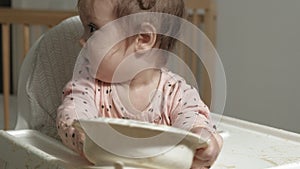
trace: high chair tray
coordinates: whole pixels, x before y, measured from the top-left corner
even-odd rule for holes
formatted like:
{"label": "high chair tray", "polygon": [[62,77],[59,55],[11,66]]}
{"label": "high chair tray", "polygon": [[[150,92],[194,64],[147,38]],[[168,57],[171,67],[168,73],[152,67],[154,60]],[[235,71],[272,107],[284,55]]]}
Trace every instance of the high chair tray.
{"label": "high chair tray", "polygon": [[212,169],[300,169],[300,134],[283,130],[238,119],[229,117],[223,116],[217,128],[223,137],[224,143],[223,148],[220,155]]}
{"label": "high chair tray", "polygon": [[[114,166],[108,166],[96,167],[80,156],[76,153],[66,147],[59,141],[49,137],[37,131],[33,130],[17,130],[13,131],[0,131],[0,169],[21,169],[25,168],[52,169],[114,169]],[[132,169],[127,167],[123,169]]]}
{"label": "high chair tray", "polygon": [[[299,134],[261,125],[223,116],[219,125],[218,124],[218,129],[224,140],[223,148],[219,157],[215,164],[212,167],[212,169],[300,169],[300,136]],[[94,167],[87,161],[67,148],[58,141],[47,136],[37,131],[31,130],[20,130],[16,131],[0,131],[0,169],[19,169],[28,168],[55,169],[70,168],[75,169],[79,168],[86,169],[115,169],[111,166],[103,167]],[[6,161],[7,163],[1,166],[1,162]]]}
{"label": "high chair tray", "polygon": [[60,168],[64,168],[68,165],[71,166],[67,168],[78,168],[75,166],[89,166],[90,164],[85,160],[75,153],[64,146],[60,142],[41,133],[37,131],[33,130],[17,130],[13,131],[0,131],[1,138],[0,141],[0,149],[1,151],[0,155],[0,159],[7,162],[7,168],[25,168],[26,165],[29,168],[54,168],[52,169]]}

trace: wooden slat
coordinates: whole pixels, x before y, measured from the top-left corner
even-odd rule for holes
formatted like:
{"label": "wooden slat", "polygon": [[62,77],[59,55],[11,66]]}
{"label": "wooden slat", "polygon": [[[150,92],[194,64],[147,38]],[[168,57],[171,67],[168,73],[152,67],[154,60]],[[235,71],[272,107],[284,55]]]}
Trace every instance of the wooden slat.
{"label": "wooden slat", "polygon": [[[214,45],[215,45],[216,35],[216,11],[215,0],[185,0],[186,7],[189,11],[188,16],[188,18],[192,23],[201,28],[203,28],[203,30],[212,43]],[[191,56],[188,57],[190,62],[191,60],[189,65],[193,73],[198,77],[198,67],[200,67],[200,73],[201,81],[200,79],[201,86],[200,90],[202,94],[202,98],[205,103],[209,106],[211,105],[211,89],[210,78],[212,78],[213,77],[209,77],[206,69],[203,64],[202,67],[197,61],[197,55],[196,57],[193,53],[191,58]],[[205,54],[205,50],[209,48],[211,44],[207,43],[204,43],[202,48],[203,48]],[[213,67],[214,63],[211,59],[208,64]],[[203,14],[199,15],[200,14],[198,10],[200,10],[200,9],[204,11]]]}
{"label": "wooden slat", "polygon": [[3,87],[4,107],[4,130],[8,130],[9,128],[9,96],[10,88],[9,84],[10,80],[10,61],[9,63],[10,57],[10,33],[9,24],[2,24],[2,46],[3,54],[2,52],[3,58]]}
{"label": "wooden slat", "polygon": [[[192,53],[192,56],[191,69],[195,76],[198,74],[197,69],[198,71],[197,67],[199,66],[198,63],[198,58],[196,54],[194,53]],[[200,26],[199,15],[198,16],[197,11],[198,10],[194,9],[192,19],[192,23],[198,26]],[[192,36],[193,40],[193,43],[197,42],[195,41],[197,40],[194,38],[198,38],[194,35]]]}
{"label": "wooden slat", "polygon": [[215,46],[216,32],[216,18],[217,16],[216,11],[215,0],[211,0],[211,3],[209,4],[209,8],[205,9],[205,13],[206,13],[204,17],[205,32],[208,37]]}
{"label": "wooden slat", "polygon": [[23,47],[24,45],[23,50],[23,56],[22,60],[24,59],[26,55],[29,50],[30,46],[30,26],[28,24],[24,24],[23,27],[23,38],[24,42]]}
{"label": "wooden slat", "polygon": [[210,2],[209,1],[211,0],[185,0],[185,5],[187,9],[205,9],[209,7]]}
{"label": "wooden slat", "polygon": [[[204,24],[204,31],[207,36],[213,45],[215,46],[216,41],[216,11],[215,0],[210,0],[209,7],[205,9]],[[210,106],[211,104],[211,97],[212,99],[211,90],[212,89],[211,87],[210,80],[207,71],[203,66],[202,68],[201,73],[202,78],[204,81],[203,85],[202,86],[203,95],[203,99],[206,104]],[[207,49],[212,45],[207,42],[205,42],[204,45],[204,49]],[[211,67],[214,67],[214,64],[215,62],[212,57],[209,63]]]}
{"label": "wooden slat", "polygon": [[[184,46],[180,43],[178,42],[176,45],[177,51],[176,51],[178,56],[182,59],[183,62],[185,62],[185,57]],[[183,70],[182,65],[181,67],[179,63],[179,70],[177,71],[182,72],[183,72]]]}
{"label": "wooden slat", "polygon": [[0,23],[11,23],[24,24],[24,23],[32,25],[55,25],[59,23],[63,20],[72,16],[77,15],[77,12],[73,11],[54,11],[34,10],[20,9],[4,8],[0,8]]}

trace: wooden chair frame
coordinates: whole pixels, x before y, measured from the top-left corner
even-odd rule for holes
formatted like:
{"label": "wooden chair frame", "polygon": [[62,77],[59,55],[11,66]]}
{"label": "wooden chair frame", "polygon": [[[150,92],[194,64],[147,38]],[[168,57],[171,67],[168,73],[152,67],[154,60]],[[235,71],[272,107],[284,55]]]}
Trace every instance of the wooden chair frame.
{"label": "wooden chair frame", "polygon": [[[11,43],[10,34],[10,26],[14,24],[18,24],[22,25],[23,31],[24,44],[23,51],[23,58],[28,51],[30,47],[30,25],[42,25],[46,26],[50,28],[56,25],[63,20],[69,17],[73,16],[77,14],[75,11],[55,11],[35,10],[31,10],[4,8],[0,8],[0,23],[2,26],[2,46],[3,54],[2,52],[3,60],[3,85],[4,107],[4,130],[9,130],[9,107],[10,85],[10,60],[11,56],[10,51],[10,41]],[[216,34],[216,15],[215,0],[185,0],[186,8],[193,11],[191,18],[191,22],[197,25],[202,24],[205,26],[204,31],[213,44],[215,44]],[[205,102],[210,106],[211,92],[210,94],[211,89],[210,85],[209,78],[205,70],[203,70],[201,77],[204,82],[203,86],[200,90],[202,91],[202,97]],[[190,66],[193,73],[196,74],[199,66],[195,60],[197,60],[196,56],[192,56],[192,61]],[[197,10],[202,9],[204,10],[204,14],[198,14]],[[183,58],[183,60],[187,60],[189,58]]]}

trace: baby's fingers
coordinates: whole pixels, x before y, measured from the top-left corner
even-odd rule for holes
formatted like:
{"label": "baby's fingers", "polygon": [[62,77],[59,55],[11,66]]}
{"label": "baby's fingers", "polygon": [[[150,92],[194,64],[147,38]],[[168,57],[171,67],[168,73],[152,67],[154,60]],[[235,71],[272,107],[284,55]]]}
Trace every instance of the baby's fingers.
{"label": "baby's fingers", "polygon": [[209,142],[208,147],[205,148],[201,148],[197,150],[195,154],[195,158],[199,161],[196,162],[204,162],[205,165],[202,164],[202,166],[211,166],[215,161],[216,160],[219,153],[220,152],[220,148],[217,141],[214,137],[211,137],[211,140]]}
{"label": "baby's fingers", "polygon": [[193,162],[191,168],[192,169],[207,169],[211,168],[208,166],[210,166],[210,162],[207,160],[202,160],[198,159],[195,157],[194,156]]}
{"label": "baby's fingers", "polygon": [[213,151],[209,149],[209,147],[205,149],[204,148],[198,149],[195,154],[195,157],[200,160],[205,161],[209,161],[213,156]]}

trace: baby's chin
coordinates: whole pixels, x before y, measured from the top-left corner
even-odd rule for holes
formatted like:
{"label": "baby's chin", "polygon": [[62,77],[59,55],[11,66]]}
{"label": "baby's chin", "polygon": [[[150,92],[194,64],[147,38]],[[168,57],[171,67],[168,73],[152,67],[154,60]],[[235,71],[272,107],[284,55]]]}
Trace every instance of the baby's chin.
{"label": "baby's chin", "polygon": [[116,84],[125,83],[131,80],[133,78],[126,78],[126,76],[108,76],[103,74],[99,74],[99,72],[96,77],[96,79],[106,83]]}

